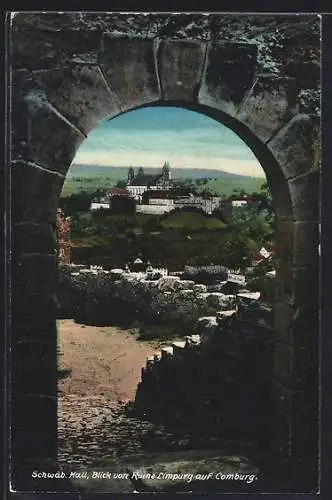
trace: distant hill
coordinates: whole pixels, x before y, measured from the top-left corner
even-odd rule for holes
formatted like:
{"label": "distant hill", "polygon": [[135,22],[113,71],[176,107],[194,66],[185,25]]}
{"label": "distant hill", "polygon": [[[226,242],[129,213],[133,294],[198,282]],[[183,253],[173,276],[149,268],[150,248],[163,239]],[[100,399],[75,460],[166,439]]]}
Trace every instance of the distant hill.
{"label": "distant hill", "polygon": [[[103,176],[113,178],[126,179],[127,175],[128,167],[107,166],[74,164],[70,168],[67,174],[67,178],[78,177],[98,177]],[[179,168],[171,168],[172,176],[174,179],[187,178],[191,179],[208,178],[227,178],[236,180],[236,179],[240,180],[244,178],[257,179],[257,177],[250,177],[219,170],[211,169],[201,169]],[[149,167],[143,167],[148,174],[156,174],[162,171],[160,167],[151,168]],[[135,166],[135,170],[140,166]]]}
{"label": "distant hill", "polygon": [[[64,196],[84,190],[90,192],[98,188],[108,188],[114,186],[119,180],[126,180],[127,176],[128,167],[73,164],[68,171],[62,194]],[[171,170],[173,179],[190,179],[194,181],[198,179],[209,179],[205,187],[214,191],[221,195],[228,195],[232,193],[234,189],[244,190],[249,193],[259,190],[265,178],[245,176],[218,170],[208,169],[172,168]],[[149,174],[156,174],[160,172],[160,167],[153,168],[143,167],[145,172]],[[136,165],[135,169],[139,168]]]}

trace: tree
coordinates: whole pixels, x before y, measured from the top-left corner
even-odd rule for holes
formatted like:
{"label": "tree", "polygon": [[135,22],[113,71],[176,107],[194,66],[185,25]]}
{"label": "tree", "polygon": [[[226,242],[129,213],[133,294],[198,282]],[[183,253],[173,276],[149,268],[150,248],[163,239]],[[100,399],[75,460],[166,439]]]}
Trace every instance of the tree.
{"label": "tree", "polygon": [[263,183],[259,192],[257,194],[256,192],[252,194],[253,206],[252,204],[253,211],[257,214],[261,214],[265,217],[265,222],[269,225],[274,236],[276,225],[276,221],[274,209],[272,201],[272,197],[270,192],[268,186],[267,182]]}
{"label": "tree", "polygon": [[76,214],[80,212],[88,212],[90,208],[91,201],[95,198],[99,198],[103,195],[104,191],[102,190],[97,190],[92,193],[87,193],[86,191],[82,191],[76,194],[72,194],[72,195],[68,197],[60,198],[59,202],[59,206],[64,212],[67,217],[67,215],[71,216]]}
{"label": "tree", "polygon": [[275,217],[272,205],[272,199],[268,190],[266,183],[263,183],[261,190],[257,193],[253,193],[252,198],[252,203],[244,208],[232,209],[231,223],[232,227],[241,235],[255,242],[258,247],[265,244],[269,241],[273,241],[275,237]]}
{"label": "tree", "polygon": [[200,192],[200,196],[201,195],[203,199],[210,199],[212,195],[210,191],[206,189],[204,189]]}
{"label": "tree", "polygon": [[120,214],[122,213],[131,214],[135,213],[135,210],[136,204],[134,199],[124,196],[113,196],[111,200],[111,207],[112,213]]}
{"label": "tree", "polygon": [[181,180],[178,180],[173,183],[173,189],[176,195],[181,196],[187,196],[190,194],[195,194],[195,196],[198,192],[196,187],[191,180],[185,179]]}
{"label": "tree", "polygon": [[118,188],[125,189],[127,185],[126,181],[124,180],[120,180],[116,183],[115,187]]}

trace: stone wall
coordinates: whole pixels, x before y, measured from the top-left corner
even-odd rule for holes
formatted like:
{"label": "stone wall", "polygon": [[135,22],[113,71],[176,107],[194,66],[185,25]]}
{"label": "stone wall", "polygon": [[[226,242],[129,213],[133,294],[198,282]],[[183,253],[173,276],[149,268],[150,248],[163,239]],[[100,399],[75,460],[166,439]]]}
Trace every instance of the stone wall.
{"label": "stone wall", "polygon": [[142,370],[142,379],[137,389],[134,408],[137,414],[156,422],[163,422],[181,431],[202,436],[229,439],[248,439],[268,450],[273,432],[269,415],[271,408],[271,385],[273,376],[271,347],[273,336],[271,307],[260,302],[249,293],[238,299],[237,309],[218,312],[216,316],[203,317],[198,320],[195,334],[161,349],[155,356],[147,359],[146,365]]}
{"label": "stone wall", "polygon": [[67,278],[72,291],[71,305],[80,322],[99,322],[101,313],[103,322],[114,321],[114,316],[105,317],[105,311],[117,311],[119,320],[123,317],[132,321],[136,319],[164,324],[171,324],[178,327],[179,335],[188,330],[195,333],[162,349],[153,357],[148,359],[146,366],[142,368],[142,379],[138,387],[135,402],[135,412],[154,421],[164,423],[194,433],[211,437],[240,438],[253,438],[261,444],[266,440],[271,430],[268,419],[263,419],[271,410],[270,390],[273,378],[271,348],[273,337],[273,317],[271,305],[260,301],[260,292],[240,292],[233,296],[226,295],[221,292],[208,292],[208,286],[170,276],[154,280],[147,279],[146,273],[127,273],[121,270],[106,272],[100,269],[87,269],[72,272],[67,268]]}
{"label": "stone wall", "polygon": [[152,324],[171,325],[177,328],[179,333],[190,332],[200,316],[212,314],[221,309],[228,309],[233,305],[234,297],[220,292],[207,292],[207,286],[198,284],[190,280],[184,280],[174,276],[165,276],[158,279],[153,279],[153,273],[132,273],[119,270],[108,271],[97,269],[82,269],[76,272],[66,267],[60,269],[58,292],[58,316],[63,317],[73,317],[76,321],[89,324],[122,324],[125,320],[128,325],[135,320]]}

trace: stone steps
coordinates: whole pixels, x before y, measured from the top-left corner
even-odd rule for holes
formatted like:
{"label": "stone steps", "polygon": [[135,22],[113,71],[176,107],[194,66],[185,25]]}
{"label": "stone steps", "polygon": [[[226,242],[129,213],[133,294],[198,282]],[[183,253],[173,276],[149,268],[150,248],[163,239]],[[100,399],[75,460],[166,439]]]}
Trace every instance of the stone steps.
{"label": "stone steps", "polygon": [[160,351],[155,354],[147,358],[145,367],[142,368],[142,375],[141,379],[142,381],[146,380],[147,374],[149,374],[160,367],[161,363],[164,363],[170,360],[182,360],[186,354],[186,353],[191,352],[193,348],[197,348],[201,344],[201,340],[200,335],[192,335],[185,337],[185,341],[174,341],[171,345],[162,347]]}
{"label": "stone steps", "polygon": [[231,309],[229,310],[225,310],[217,311],[216,316],[218,325],[221,325],[227,323],[228,325],[231,319],[235,319],[237,315],[237,310],[235,309]]}

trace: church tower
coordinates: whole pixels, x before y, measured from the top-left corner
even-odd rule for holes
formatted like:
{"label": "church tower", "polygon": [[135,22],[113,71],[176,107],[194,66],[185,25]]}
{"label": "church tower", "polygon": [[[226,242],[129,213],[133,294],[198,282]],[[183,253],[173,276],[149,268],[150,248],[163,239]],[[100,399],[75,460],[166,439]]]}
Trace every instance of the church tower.
{"label": "church tower", "polygon": [[132,184],[133,181],[135,176],[133,167],[129,167],[128,171],[127,182],[128,185]]}
{"label": "church tower", "polygon": [[162,171],[162,177],[164,181],[170,181],[171,179],[171,175],[170,166],[168,161],[166,161],[163,166]]}

